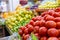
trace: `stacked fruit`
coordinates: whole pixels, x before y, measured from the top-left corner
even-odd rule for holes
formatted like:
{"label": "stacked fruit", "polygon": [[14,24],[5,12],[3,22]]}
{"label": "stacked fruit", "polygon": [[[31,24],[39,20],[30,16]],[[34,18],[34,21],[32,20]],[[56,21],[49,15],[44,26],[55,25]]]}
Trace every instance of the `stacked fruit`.
{"label": "stacked fruit", "polygon": [[41,16],[39,16],[32,18],[33,19],[29,22],[31,23],[29,23],[25,26],[21,26],[19,29],[19,32],[18,32],[20,35],[20,37],[21,35],[23,40],[27,40],[31,34],[32,33],[34,33],[38,39],[39,40],[60,40],[60,8],[58,8],[53,10],[49,10],[47,11],[42,13]]}
{"label": "stacked fruit", "polygon": [[38,6],[40,7],[37,8],[44,9],[52,9],[58,7],[60,5],[56,2],[51,2],[49,1],[45,3]]}
{"label": "stacked fruit", "polygon": [[6,19],[6,24],[8,27],[9,28],[14,32],[17,32],[17,28],[18,30],[19,26],[22,26],[29,22],[32,17],[34,16],[31,10],[28,10],[22,9],[20,10],[12,13],[14,14],[12,15],[7,18]]}

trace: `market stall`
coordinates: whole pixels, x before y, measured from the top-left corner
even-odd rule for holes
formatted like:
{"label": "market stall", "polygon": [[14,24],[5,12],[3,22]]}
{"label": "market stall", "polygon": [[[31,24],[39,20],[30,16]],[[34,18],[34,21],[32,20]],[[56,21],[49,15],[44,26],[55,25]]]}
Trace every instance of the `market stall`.
{"label": "market stall", "polygon": [[[5,29],[4,28],[7,30],[4,30],[0,33],[4,33],[4,34],[3,38],[0,38],[0,40],[6,39],[7,40],[60,40],[60,1],[58,0],[16,0],[18,1],[12,0],[6,1],[7,3],[7,4],[11,5],[7,8],[7,5],[3,6],[6,8],[6,10],[2,9],[4,10],[0,10],[2,11],[0,12],[4,14],[1,14],[1,18],[4,18],[0,20],[0,25],[3,25],[4,23],[4,27],[1,28]],[[5,35],[7,34],[9,34],[6,38]],[[2,2],[3,5],[5,2]],[[3,32],[3,31],[7,31],[8,32]]]}

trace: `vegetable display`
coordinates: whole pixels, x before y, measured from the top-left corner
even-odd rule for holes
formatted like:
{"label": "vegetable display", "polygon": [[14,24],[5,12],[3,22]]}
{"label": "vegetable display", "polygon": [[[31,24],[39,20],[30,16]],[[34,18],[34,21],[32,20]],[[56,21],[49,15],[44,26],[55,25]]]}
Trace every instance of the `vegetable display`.
{"label": "vegetable display", "polygon": [[30,22],[24,26],[21,26],[18,31],[19,34],[22,38],[22,40],[27,40],[29,37],[29,35],[30,37],[32,32],[38,39],[39,40],[60,40],[60,8],[55,8],[57,9],[49,10],[47,11],[42,13],[41,16],[37,16],[32,18],[32,20],[30,20]]}

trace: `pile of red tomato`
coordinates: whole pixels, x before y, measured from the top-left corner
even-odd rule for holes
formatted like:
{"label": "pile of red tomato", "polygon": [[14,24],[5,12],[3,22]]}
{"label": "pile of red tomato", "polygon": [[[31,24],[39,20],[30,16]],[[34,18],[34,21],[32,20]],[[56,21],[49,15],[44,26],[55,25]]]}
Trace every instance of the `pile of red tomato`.
{"label": "pile of red tomato", "polygon": [[19,33],[22,37],[23,40],[27,40],[32,32],[33,33],[34,33],[39,40],[60,40],[60,8],[58,8],[53,10],[49,10],[45,12],[44,12],[39,16],[33,17],[32,20],[29,22],[30,23],[25,26],[20,27],[19,29]]}

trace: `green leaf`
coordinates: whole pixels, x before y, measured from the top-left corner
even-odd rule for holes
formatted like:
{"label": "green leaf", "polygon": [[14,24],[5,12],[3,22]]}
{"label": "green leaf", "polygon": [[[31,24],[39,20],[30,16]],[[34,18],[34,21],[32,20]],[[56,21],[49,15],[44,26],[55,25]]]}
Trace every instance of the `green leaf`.
{"label": "green leaf", "polygon": [[32,40],[38,40],[38,39],[32,32],[31,34]]}

